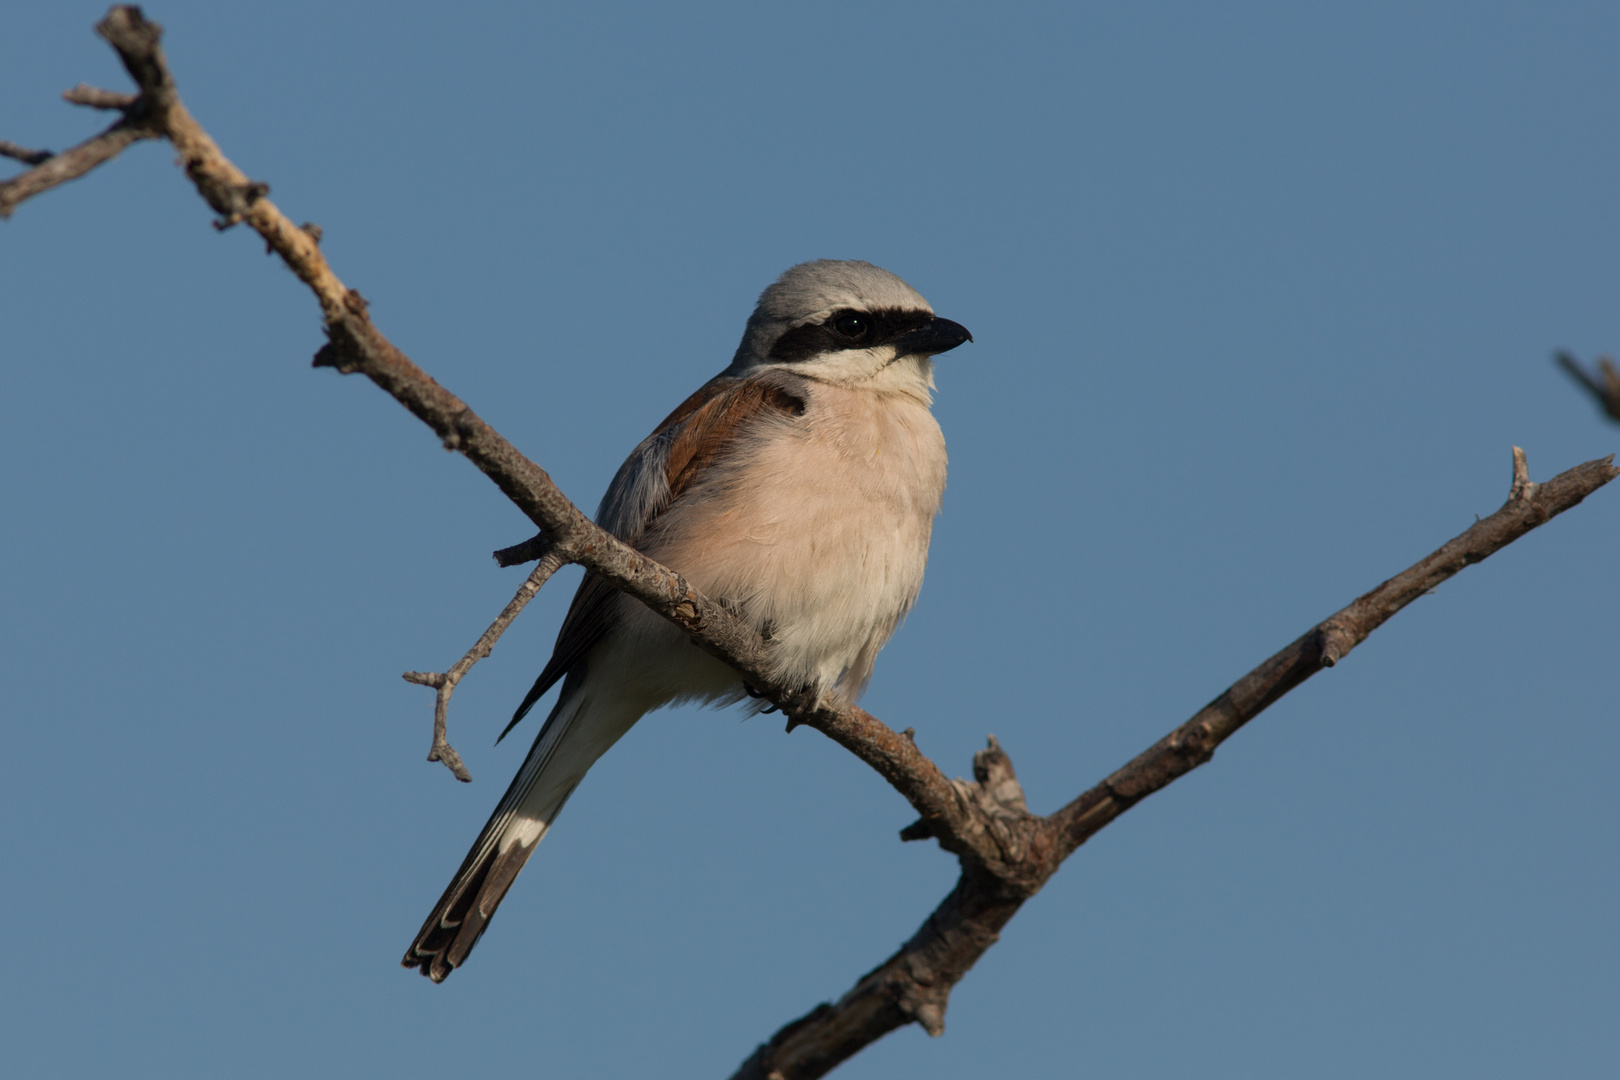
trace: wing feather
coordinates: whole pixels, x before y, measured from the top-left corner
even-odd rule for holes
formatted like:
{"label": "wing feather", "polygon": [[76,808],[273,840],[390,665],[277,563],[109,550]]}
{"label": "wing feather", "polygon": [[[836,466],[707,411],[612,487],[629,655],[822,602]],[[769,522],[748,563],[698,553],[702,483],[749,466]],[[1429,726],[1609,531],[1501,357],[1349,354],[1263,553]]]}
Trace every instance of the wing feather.
{"label": "wing feather", "polygon": [[[770,412],[802,415],[806,406],[801,394],[775,378],[736,379],[720,376],[706,384],[679,406],[635,449],[616,474],[599,508],[596,522],[620,539],[634,547],[673,500],[690,488],[719,455],[734,444],[737,434],[754,418]],[[552,656],[502,732],[503,738],[555,683],[582,661],[611,628],[617,590],[594,573],[586,573],[562,623]]]}

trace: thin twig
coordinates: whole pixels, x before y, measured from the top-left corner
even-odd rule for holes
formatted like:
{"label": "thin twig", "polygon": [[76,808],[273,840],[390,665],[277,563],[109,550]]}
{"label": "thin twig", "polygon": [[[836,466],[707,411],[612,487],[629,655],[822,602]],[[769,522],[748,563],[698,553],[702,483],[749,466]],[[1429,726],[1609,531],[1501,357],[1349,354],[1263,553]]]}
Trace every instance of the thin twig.
{"label": "thin twig", "polygon": [[1588,373],[1570,352],[1560,352],[1555,355],[1555,362],[1592,395],[1600,407],[1611,420],[1620,421],[1620,369],[1610,357],[1600,357],[1596,362],[1596,373]]}
{"label": "thin twig", "polygon": [[503,610],[462,658],[445,673],[406,671],[402,676],[406,681],[434,688],[436,692],[434,731],[428,761],[442,761],[459,780],[470,783],[471,777],[460,756],[447,742],[447,711],[450,698],[457,684],[478,661],[489,656],[494,646],[506,629],[558,569],[568,561],[561,550],[553,548],[541,556],[538,564]]}
{"label": "thin twig", "polygon": [[19,161],[29,165],[39,165],[56,156],[51,150],[33,150],[5,140],[0,140],[0,156]]}
{"label": "thin twig", "polygon": [[0,219],[9,218],[16,206],[27,199],[84,175],[137,142],[158,137],[155,133],[126,119],[116,123],[98,135],[67,150],[49,157],[33,169],[0,183]]}

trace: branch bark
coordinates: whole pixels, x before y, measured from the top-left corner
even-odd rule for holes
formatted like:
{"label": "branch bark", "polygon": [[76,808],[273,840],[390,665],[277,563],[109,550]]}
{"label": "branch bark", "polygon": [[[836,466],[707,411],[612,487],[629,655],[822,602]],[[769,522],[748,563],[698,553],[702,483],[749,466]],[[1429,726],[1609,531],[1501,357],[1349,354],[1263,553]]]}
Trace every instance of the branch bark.
{"label": "branch bark", "polygon": [[[327,340],[314,365],[365,375],[435,431],[445,447],[464,455],[539,527],[538,537],[495,554],[502,566],[540,560],[513,600],[455,666],[443,673],[407,672],[405,678],[436,689],[433,758],[467,778],[446,736],[446,715],[452,690],[559,566],[579,562],[684,629],[696,644],[727,662],[795,726],[813,726],[875,769],[910,802],[920,819],[902,831],[902,839],[933,838],[958,857],[962,872],[955,888],[904,946],[842,996],[783,1028],[746,1061],[736,1076],[788,1079],[818,1077],[897,1026],[916,1021],[932,1034],[941,1034],[950,990],[995,941],[1001,928],[1083,842],[1139,801],[1210,759],[1221,742],[1316,671],[1334,664],[1397,611],[1447,578],[1571,507],[1618,475],[1610,459],[1585,463],[1539,486],[1530,482],[1522,451],[1514,449],[1514,481],[1506,505],[1426,558],[1354,601],[1266,661],[1152,747],[1048,818],[1030,814],[1010,760],[994,738],[974,758],[974,781],[950,780],[916,747],[909,730],[898,734],[867,712],[836,698],[813,699],[800,688],[775,684],[764,673],[765,644],[755,632],[673,572],[626,546],[591,522],[535,464],[387,340],[370,320],[364,300],[337,277],[318,248],[319,229],[294,225],[268,197],[269,188],[239,171],[183,107],[160,47],[161,29],[132,7],[114,7],[96,29],[116,50],[140,92],[132,96],[80,86],[66,95],[77,104],[120,110],[124,117],[101,135],[0,186],[0,217],[26,198],[88,171],[137,139],[166,137],[222,230],[246,223],[311,290],[321,309]],[[63,172],[43,174],[64,158],[74,159]]]}

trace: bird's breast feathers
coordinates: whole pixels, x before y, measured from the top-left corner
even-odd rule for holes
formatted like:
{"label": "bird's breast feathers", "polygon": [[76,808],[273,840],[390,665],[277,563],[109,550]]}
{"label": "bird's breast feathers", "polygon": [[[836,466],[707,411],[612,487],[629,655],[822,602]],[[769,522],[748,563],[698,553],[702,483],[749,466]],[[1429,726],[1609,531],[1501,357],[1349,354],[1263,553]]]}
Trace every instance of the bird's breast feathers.
{"label": "bird's breast feathers", "polygon": [[[716,380],[695,394],[644,442],[616,479],[598,518],[651,557],[682,573],[697,589],[728,603],[770,636],[778,673],[786,680],[859,694],[878,653],[914,600],[921,585],[933,519],[939,510],[946,472],[945,441],[922,395],[837,386],[769,370],[744,379]],[[620,612],[630,621],[659,620],[631,600]],[[662,635],[664,629],[645,622],[638,630]]]}

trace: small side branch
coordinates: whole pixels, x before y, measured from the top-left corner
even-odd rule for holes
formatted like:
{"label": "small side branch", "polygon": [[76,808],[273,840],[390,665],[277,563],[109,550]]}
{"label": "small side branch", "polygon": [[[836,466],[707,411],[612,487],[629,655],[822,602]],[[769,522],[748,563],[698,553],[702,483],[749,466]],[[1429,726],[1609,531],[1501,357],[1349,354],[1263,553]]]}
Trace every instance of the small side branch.
{"label": "small side branch", "polygon": [[[98,135],[59,154],[42,151],[26,151],[9,143],[5,144],[5,155],[37,166],[0,184],[0,219],[9,218],[17,205],[29,198],[84,175],[139,141],[159,137],[156,132],[126,118],[117,122]],[[24,154],[11,153],[12,148]]]}
{"label": "small side branch", "polygon": [[405,672],[402,677],[409,682],[434,688],[436,693],[433,739],[427,761],[442,761],[458,780],[470,783],[471,777],[460,756],[447,741],[447,711],[450,698],[459,682],[478,661],[489,656],[499,638],[556,571],[569,561],[561,550],[553,547],[541,555],[538,564],[508,604],[464,656],[446,672]]}
{"label": "small side branch", "polygon": [[506,548],[499,549],[492,553],[497,564],[503,568],[515,566],[538,559],[544,555],[551,545],[544,533],[540,533],[530,539]]}
{"label": "small side branch", "polygon": [[139,95],[103,89],[81,83],[62,93],[63,99],[69,103],[96,109],[126,111],[134,107],[139,100]]}
{"label": "small side branch", "polygon": [[33,150],[5,140],[0,140],[0,156],[19,161],[29,165],[38,165],[53,158],[55,154],[48,150]]}
{"label": "small side branch", "polygon": [[1610,357],[1600,357],[1596,362],[1595,370],[1589,374],[1572,354],[1560,351],[1555,357],[1555,362],[1592,396],[1610,419],[1620,422],[1620,369]]}

